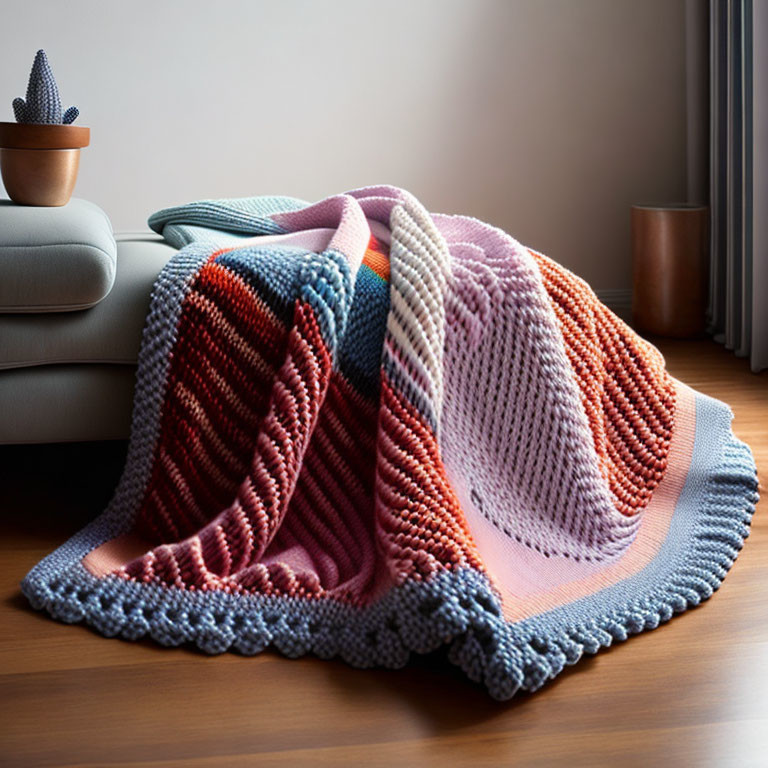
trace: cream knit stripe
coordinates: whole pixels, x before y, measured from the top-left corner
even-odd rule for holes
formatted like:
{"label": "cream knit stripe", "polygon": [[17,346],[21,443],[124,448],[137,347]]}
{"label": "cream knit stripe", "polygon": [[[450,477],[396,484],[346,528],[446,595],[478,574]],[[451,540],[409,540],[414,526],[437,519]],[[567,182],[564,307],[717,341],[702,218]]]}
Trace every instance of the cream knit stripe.
{"label": "cream knit stripe", "polygon": [[388,317],[387,334],[384,345],[384,351],[390,363],[385,368],[389,374],[391,380],[403,386],[413,395],[412,399],[415,405],[421,410],[423,405],[429,409],[430,403],[429,395],[432,390],[430,372],[426,365],[424,360],[414,353],[418,351],[411,342],[411,337],[397,311],[391,307]]}
{"label": "cream knit stripe", "polygon": [[418,360],[425,377],[422,386],[426,400],[431,406],[431,419],[435,424],[439,424],[443,398],[443,351],[445,342],[443,297],[447,278],[450,273],[448,248],[427,211],[414,200],[393,207],[390,222],[392,237],[390,253],[391,286],[390,293],[392,306],[387,323],[387,332],[391,342],[400,349],[400,360],[407,368],[409,359]]}

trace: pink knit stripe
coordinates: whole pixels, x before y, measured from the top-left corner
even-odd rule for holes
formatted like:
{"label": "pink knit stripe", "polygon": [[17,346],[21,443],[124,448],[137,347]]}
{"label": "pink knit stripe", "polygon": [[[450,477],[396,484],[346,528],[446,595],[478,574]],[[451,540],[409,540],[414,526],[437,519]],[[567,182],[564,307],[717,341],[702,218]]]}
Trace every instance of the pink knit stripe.
{"label": "pink knit stripe", "polygon": [[[313,556],[315,552],[325,550],[334,561],[336,571],[342,579],[353,575],[357,570],[362,559],[367,535],[361,536],[354,529],[354,515],[356,511],[342,493],[337,493],[323,485],[325,478],[316,476],[311,468],[305,468],[302,473],[291,508],[284,525]],[[324,587],[336,586],[323,581]]]}
{"label": "pink knit stripe", "polygon": [[366,426],[357,427],[357,420],[347,420],[343,411],[328,411],[323,412],[317,435],[313,441],[313,451],[307,458],[311,470],[316,473],[324,473],[330,482],[343,487],[343,491],[353,504],[360,506],[369,502],[374,473],[373,450],[371,443],[371,434],[375,432],[376,416],[373,412]]}
{"label": "pink knit stripe", "polygon": [[[339,563],[322,549],[307,548],[304,542],[312,539],[322,544],[322,537],[309,530],[301,520],[296,520],[293,512],[303,508],[296,502],[301,492],[298,484],[291,503],[291,513],[286,515],[286,521],[278,530],[260,562],[267,564],[274,562],[285,562],[295,570],[313,572],[317,574],[318,581],[324,591],[331,585],[337,584],[339,580]],[[288,526],[288,519],[294,520],[292,525]]]}
{"label": "pink knit stripe", "polygon": [[335,230],[327,247],[345,255],[349,264],[352,275],[356,274],[362,261],[370,239],[371,231],[363,211],[354,199],[347,195],[336,195],[318,203],[296,211],[274,214],[271,219],[289,231],[330,227]]}
{"label": "pink knit stripe", "polygon": [[106,542],[100,546],[90,551],[81,561],[84,567],[92,574],[97,577],[102,577],[146,553],[151,545],[147,540],[139,536],[134,531],[117,537]]}
{"label": "pink knit stripe", "polygon": [[[315,489],[305,480],[298,488],[291,506],[291,511],[286,519],[291,521],[286,530],[286,535],[294,538],[294,546],[306,555],[308,559],[317,564],[315,569],[324,594],[332,594],[341,584],[345,585],[355,579],[359,579],[364,571],[365,560],[358,546],[349,544],[336,536],[326,522],[331,516],[330,512],[334,506],[333,502],[316,494],[310,500],[307,495]],[[265,555],[265,560],[285,560],[287,547],[281,542],[273,542],[274,546],[269,547]],[[373,555],[370,534],[366,532],[364,542],[368,549],[369,557]]]}
{"label": "pink knit stripe", "polygon": [[[304,464],[290,508],[282,525],[313,559],[327,558],[334,561],[329,570],[337,575],[337,580],[331,583],[321,576],[321,582],[326,589],[333,589],[340,584],[345,585],[350,598],[354,597],[352,583],[359,589],[370,583],[375,567],[375,550],[373,542],[373,511],[374,453],[370,447],[375,438],[376,410],[372,403],[366,401],[358,412],[349,408],[348,402],[353,390],[338,374],[334,374],[325,405],[304,458]],[[277,552],[281,542],[273,542],[269,555]]]}

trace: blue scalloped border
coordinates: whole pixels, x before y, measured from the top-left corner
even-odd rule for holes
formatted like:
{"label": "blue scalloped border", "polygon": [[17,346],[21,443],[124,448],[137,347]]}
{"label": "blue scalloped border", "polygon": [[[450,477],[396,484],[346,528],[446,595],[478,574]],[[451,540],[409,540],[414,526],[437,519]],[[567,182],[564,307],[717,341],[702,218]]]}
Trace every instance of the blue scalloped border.
{"label": "blue scalloped border", "polygon": [[136,639],[147,635],[164,645],[193,643],[206,652],[218,653],[231,649],[250,655],[271,646],[290,658],[312,653],[322,658],[339,657],[357,667],[404,665],[412,652],[425,653],[449,643],[449,658],[473,680],[484,683],[493,697],[507,700],[519,690],[535,690],[580,658],[661,623],[708,598],[718,588],[744,543],[757,499],[757,478],[751,452],[730,430],[730,412],[723,404],[696,394],[696,431],[691,466],[665,541],[655,559],[640,572],[587,598],[512,625],[503,619],[497,597],[485,575],[471,570],[440,573],[430,580],[402,585],[371,606],[359,608],[330,601],[192,592],[144,585],[110,576],[96,579],[76,559],[84,543],[111,521],[101,519],[33,569],[21,586],[32,605],[65,622],[85,622],[105,635]]}

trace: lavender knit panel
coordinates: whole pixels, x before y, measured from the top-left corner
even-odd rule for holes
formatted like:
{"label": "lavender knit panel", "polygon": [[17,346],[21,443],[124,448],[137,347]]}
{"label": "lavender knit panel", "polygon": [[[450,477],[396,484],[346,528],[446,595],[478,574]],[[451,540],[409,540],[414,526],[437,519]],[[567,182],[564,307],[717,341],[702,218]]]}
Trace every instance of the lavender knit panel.
{"label": "lavender knit panel", "polygon": [[446,304],[445,398],[441,447],[446,465],[454,476],[471,478],[470,496],[482,514],[502,532],[536,551],[588,560],[600,560],[622,550],[638,522],[617,512],[600,469],[580,395],[557,323],[536,265],[527,250],[500,230],[468,217],[434,216],[438,227],[449,244],[455,279],[449,284]]}

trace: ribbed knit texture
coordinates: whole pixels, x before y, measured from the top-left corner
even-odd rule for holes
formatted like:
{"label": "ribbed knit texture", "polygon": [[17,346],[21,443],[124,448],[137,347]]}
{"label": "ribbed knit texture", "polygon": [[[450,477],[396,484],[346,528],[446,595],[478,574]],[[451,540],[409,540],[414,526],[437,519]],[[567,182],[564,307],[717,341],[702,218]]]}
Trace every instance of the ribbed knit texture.
{"label": "ribbed knit texture", "polygon": [[337,196],[312,206],[287,197],[207,202],[167,209],[151,217],[152,226],[183,248],[158,278],[143,338],[128,461],[112,502],[102,516],[33,569],[22,586],[32,603],[64,621],[86,621],[104,634],[134,639],[148,634],[163,644],[195,643],[205,651],[255,653],[271,645],[288,655],[340,656],[355,665],[402,665],[410,654],[449,644],[450,658],[499,699],[541,685],[584,654],[657,624],[707,596],[719,585],[742,543],[756,498],[756,479],[750,451],[732,436],[727,408],[686,388],[667,375],[661,355],[600,304],[586,284],[553,262],[477,219],[429,214],[413,196],[396,188],[376,186]]}

